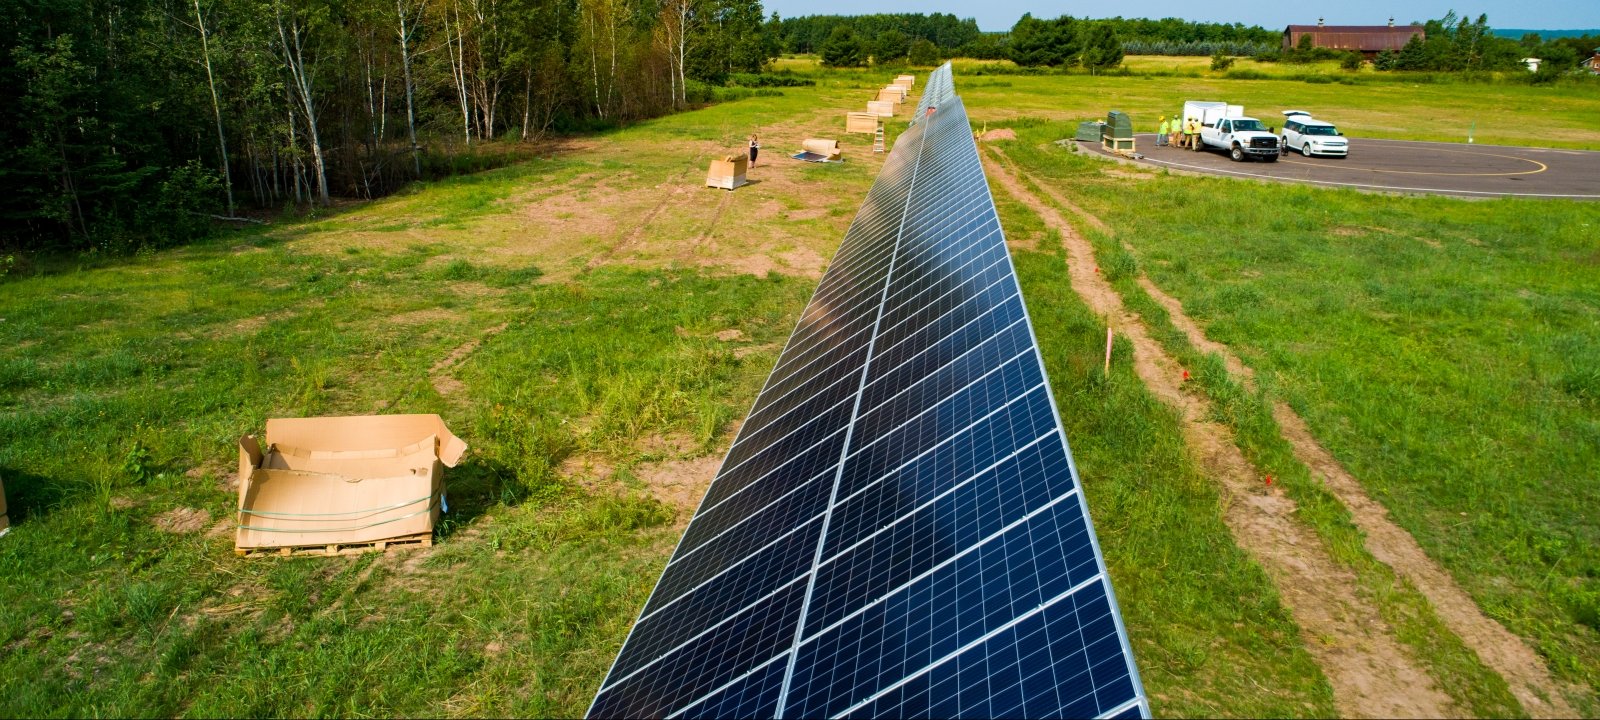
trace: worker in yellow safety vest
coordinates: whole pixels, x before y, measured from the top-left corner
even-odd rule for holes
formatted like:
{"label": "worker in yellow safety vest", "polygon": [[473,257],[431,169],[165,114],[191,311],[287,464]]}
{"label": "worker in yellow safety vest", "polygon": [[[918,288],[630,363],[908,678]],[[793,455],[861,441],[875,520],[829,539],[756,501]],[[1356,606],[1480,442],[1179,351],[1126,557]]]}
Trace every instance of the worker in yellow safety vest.
{"label": "worker in yellow safety vest", "polygon": [[1170,130],[1170,123],[1165,116],[1161,116],[1156,139],[1156,146],[1163,146],[1167,145],[1168,137]]}
{"label": "worker in yellow safety vest", "polygon": [[1195,119],[1191,117],[1185,121],[1183,129],[1184,137],[1184,146],[1190,149],[1199,150],[1199,122]]}

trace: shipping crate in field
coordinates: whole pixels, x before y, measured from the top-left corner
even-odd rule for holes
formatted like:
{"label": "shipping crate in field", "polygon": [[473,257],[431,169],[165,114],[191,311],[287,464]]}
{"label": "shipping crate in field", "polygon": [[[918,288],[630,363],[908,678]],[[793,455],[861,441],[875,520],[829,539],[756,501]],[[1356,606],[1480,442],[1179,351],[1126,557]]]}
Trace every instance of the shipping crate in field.
{"label": "shipping crate in field", "polygon": [[867,103],[868,112],[876,115],[881,118],[884,117],[893,117],[896,103],[889,101],[882,101],[874,100]]}
{"label": "shipping crate in field", "polygon": [[880,90],[877,95],[876,100],[881,101],[888,101],[896,103],[900,103],[904,101],[906,94],[904,88],[892,87],[887,87]]}
{"label": "shipping crate in field", "polygon": [[268,420],[263,440],[248,435],[240,441],[237,553],[242,555],[262,552],[335,554],[405,544],[430,545],[433,529],[446,502],[442,468],[455,466],[468,446],[450,432],[439,415],[388,415]]}
{"label": "shipping crate in field", "polygon": [[708,171],[706,183],[707,187],[715,187],[730,190],[746,184],[749,160],[748,155],[738,154],[731,154],[712,162]]}
{"label": "shipping crate in field", "polygon": [[[852,112],[847,114],[846,133],[876,133],[879,121],[880,115],[874,112]],[[868,105],[870,110],[872,103],[878,101],[871,101]]]}
{"label": "shipping crate in field", "polygon": [[910,75],[898,75],[892,84],[898,86],[904,87],[908,90],[914,86],[914,76]]}

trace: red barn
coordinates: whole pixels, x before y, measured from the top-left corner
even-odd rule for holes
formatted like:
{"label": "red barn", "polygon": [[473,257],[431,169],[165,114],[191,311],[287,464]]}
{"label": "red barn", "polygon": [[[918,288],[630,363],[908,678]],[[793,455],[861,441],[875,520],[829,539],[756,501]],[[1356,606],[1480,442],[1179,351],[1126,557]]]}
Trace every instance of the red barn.
{"label": "red barn", "polygon": [[1310,37],[1314,47],[1356,51],[1370,59],[1383,50],[1399,51],[1413,37],[1425,38],[1424,28],[1419,25],[1395,26],[1392,18],[1387,26],[1327,26],[1319,19],[1318,25],[1288,25],[1283,34],[1282,49],[1286,51],[1299,47],[1303,37]]}

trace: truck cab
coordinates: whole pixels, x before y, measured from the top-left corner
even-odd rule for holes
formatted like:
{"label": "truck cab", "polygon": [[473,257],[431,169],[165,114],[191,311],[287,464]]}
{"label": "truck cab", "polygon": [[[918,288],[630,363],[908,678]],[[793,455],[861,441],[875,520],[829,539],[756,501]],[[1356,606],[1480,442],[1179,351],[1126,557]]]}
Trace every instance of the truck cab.
{"label": "truck cab", "polygon": [[1280,154],[1279,138],[1257,119],[1243,116],[1222,118],[1211,125],[1204,125],[1201,129],[1201,141],[1204,146],[1222,149],[1228,152],[1232,160],[1239,162],[1251,157],[1275,163]]}

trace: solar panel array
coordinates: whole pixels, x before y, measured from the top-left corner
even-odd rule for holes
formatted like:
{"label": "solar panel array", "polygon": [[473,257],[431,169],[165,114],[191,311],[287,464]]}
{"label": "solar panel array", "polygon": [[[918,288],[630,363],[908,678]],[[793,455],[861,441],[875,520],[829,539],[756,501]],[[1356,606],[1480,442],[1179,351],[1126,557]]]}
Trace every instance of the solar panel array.
{"label": "solar panel array", "polygon": [[911,115],[910,123],[914,125],[924,118],[929,108],[936,108],[950,101],[954,96],[954,90],[951,65],[948,61],[928,75],[917,108]]}
{"label": "solar panel array", "polygon": [[931,75],[923,97],[946,93],[936,112],[901,135],[590,708],[590,717],[1059,716],[1141,717],[1149,712],[963,106],[950,89],[948,65]]}

